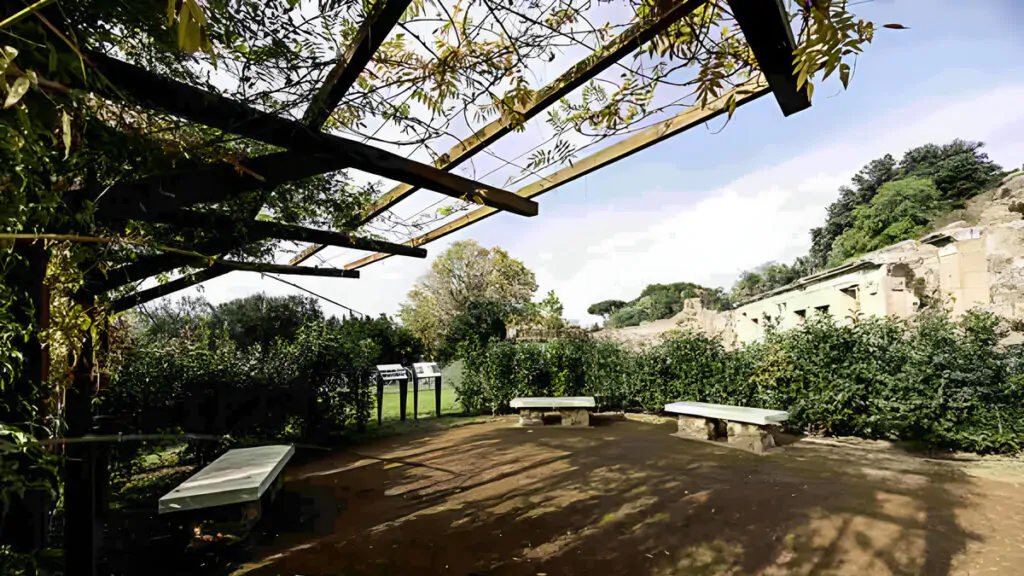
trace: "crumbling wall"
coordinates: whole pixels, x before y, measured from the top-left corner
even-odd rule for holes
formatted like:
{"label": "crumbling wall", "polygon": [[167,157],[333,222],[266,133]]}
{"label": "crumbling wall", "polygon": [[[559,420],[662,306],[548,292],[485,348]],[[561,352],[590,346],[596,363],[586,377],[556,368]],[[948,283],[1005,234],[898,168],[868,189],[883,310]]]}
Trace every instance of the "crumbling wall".
{"label": "crumbling wall", "polygon": [[689,298],[684,301],[684,309],[672,319],[680,329],[686,329],[701,332],[709,336],[720,338],[726,347],[734,347],[737,342],[737,336],[734,324],[734,317],[731,311],[721,312],[704,308],[700,298]]}
{"label": "crumbling wall", "polygon": [[1004,181],[987,204],[980,218],[980,224],[985,226],[985,247],[988,267],[990,302],[988,309],[995,313],[1015,321],[1024,321],[1024,214],[1011,210],[1015,204],[1024,202],[1024,174]]}
{"label": "crumbling wall", "polygon": [[[861,257],[880,266],[884,274],[862,271],[858,277],[857,310],[873,314],[880,304],[887,314],[909,316],[921,307],[935,305],[951,306],[957,315],[977,306],[1010,320],[1011,327],[1024,327],[1024,210],[1024,174],[1006,178],[995,190],[973,198],[962,212],[969,219],[951,223],[921,239],[904,241]],[[695,330],[720,339],[729,348],[736,347],[741,339],[752,340],[749,324],[756,319],[742,316],[742,311],[719,312],[705,309],[698,298],[685,300],[683,311],[671,318],[635,327],[599,331],[594,337],[616,340],[636,348],[658,343],[675,330]],[[790,316],[801,312],[790,308],[808,308],[796,301],[807,296],[805,287],[775,295],[760,304],[787,308]],[[784,317],[778,312],[783,328],[799,323],[799,319]],[[842,315],[850,306],[836,304],[831,307]],[[823,285],[815,289],[840,291],[841,286]],[[760,316],[760,308],[748,306],[748,315]],[[848,277],[826,283],[841,283]]]}

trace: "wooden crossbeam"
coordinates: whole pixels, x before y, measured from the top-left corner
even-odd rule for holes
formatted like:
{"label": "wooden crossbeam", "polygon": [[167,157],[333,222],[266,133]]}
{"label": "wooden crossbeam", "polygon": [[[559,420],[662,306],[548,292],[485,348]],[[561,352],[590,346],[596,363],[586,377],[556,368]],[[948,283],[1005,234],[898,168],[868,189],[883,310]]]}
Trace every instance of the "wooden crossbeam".
{"label": "wooden crossbeam", "polygon": [[326,121],[369,62],[373,55],[386,38],[391,30],[399,21],[412,0],[382,0],[371,9],[352,42],[348,46],[343,56],[338,60],[313,98],[302,119],[304,124],[319,129]]}
{"label": "wooden crossbeam", "polygon": [[192,286],[223,275],[231,271],[229,268],[215,265],[194,273],[132,294],[113,301],[110,305],[112,312],[121,312]]}
{"label": "wooden crossbeam", "polygon": [[[660,122],[617,143],[575,162],[570,166],[557,171],[520,189],[517,193],[525,197],[535,197],[609,165],[727,112],[727,102],[733,96],[737,107],[750,102],[770,92],[763,79],[759,77],[743,84],[731,91],[708,103],[707,107],[694,106],[669,119]],[[493,215],[496,211],[485,207],[473,211],[407,242],[411,246],[418,246],[438,239]],[[345,269],[355,270],[387,258],[389,254],[377,253],[344,265]]]}
{"label": "wooden crossbeam", "polygon": [[322,242],[332,246],[371,251],[384,251],[396,255],[422,258],[426,257],[426,250],[387,241],[356,235],[347,231],[324,230],[298,225],[262,220],[256,220],[239,225],[229,216],[215,213],[190,210],[181,210],[148,220],[172,224],[180,228],[235,230],[238,238],[233,244],[242,245],[265,239],[277,239],[301,242]]}
{"label": "wooden crossbeam", "polygon": [[464,178],[365,144],[315,130],[301,123],[260,111],[240,102],[167,78],[97,52],[89,51],[87,56],[93,65],[117,90],[101,87],[96,90],[110,99],[119,99],[122,94],[127,94],[131,100],[139,104],[209,126],[295,151],[316,154],[332,154],[363,170],[383,177],[405,182],[454,197],[479,202],[485,205],[527,216],[537,215],[537,204],[506,191]]}
{"label": "wooden crossbeam", "polygon": [[344,159],[334,156],[318,154],[295,154],[288,152],[279,152],[241,160],[238,167],[227,163],[207,164],[198,168],[179,171],[114,185],[96,201],[97,219],[136,219],[154,221],[200,203],[217,203],[232,199],[243,192],[259,189],[271,189],[283,183],[330,172],[348,167],[349,163]]}
{"label": "wooden crossbeam", "polygon": [[[271,188],[281,183],[349,167],[351,163],[348,158],[336,155],[289,151],[242,161],[245,170],[222,166],[208,166],[195,170],[151,178],[143,181],[116,186],[107,192],[102,212],[113,218],[165,217],[200,202],[221,202],[241,192],[259,188]],[[308,129],[319,130],[407,8],[411,0],[386,0],[375,5],[343,56],[336,63],[313,99],[303,118],[303,123]],[[272,223],[257,223],[247,229],[246,240],[272,237],[385,252],[425,258],[426,250],[375,240],[355,237],[348,234],[293,227],[283,228]],[[145,258],[135,263],[112,271],[93,288],[103,292],[134,280],[152,276],[187,264],[174,253]],[[131,307],[224,274],[233,269],[227,266],[213,266],[120,301],[122,306]],[[246,243],[240,240],[227,247],[232,249]]]}
{"label": "wooden crossbeam", "polygon": [[[130,295],[111,302],[111,311],[120,312],[189,287],[235,270],[281,274],[338,278],[359,278],[359,271],[330,268],[302,267],[286,265],[219,260],[214,264],[198,272]],[[190,262],[199,266],[207,265],[210,263],[199,258],[195,258]]]}
{"label": "wooden crossbeam", "polygon": [[[263,238],[275,238],[296,241],[325,243],[329,245],[354,249],[389,253],[395,255],[425,258],[427,253],[426,249],[369,238],[358,237],[348,232],[334,232],[272,222],[254,221],[246,226],[246,243]],[[194,258],[174,253],[165,253],[140,257],[137,261],[118,267],[103,274],[97,273],[87,280],[89,291],[95,294],[101,294],[120,286],[188,265],[193,262]],[[216,225],[216,219],[200,218],[197,222],[206,225]]]}
{"label": "wooden crossbeam", "polygon": [[129,283],[138,281],[188,265],[190,260],[178,254],[162,254],[146,255],[142,256],[132,263],[123,265],[105,272],[95,272],[86,275],[85,289],[92,294],[102,294]]}
{"label": "wooden crossbeam", "polygon": [[812,106],[805,86],[797,90],[797,77],[794,72],[793,55],[796,46],[792,30],[783,0],[728,0],[729,7],[754,55],[760,69],[766,78],[784,115],[788,116]]}
{"label": "wooden crossbeam", "polygon": [[[676,3],[667,9],[654,14],[651,19],[638,22],[616,37],[606,46],[587,56],[553,81],[540,89],[529,103],[516,109],[516,114],[504,116],[493,121],[453,147],[435,163],[441,170],[450,170],[482,151],[512,130],[517,121],[524,122],[532,118],[613,65],[624,57],[637,49],[704,4],[707,0],[690,0]],[[368,221],[415,192],[419,187],[404,183],[398,185],[384,195],[362,215],[362,223]],[[290,264],[299,264],[326,247],[313,245],[291,260]]]}

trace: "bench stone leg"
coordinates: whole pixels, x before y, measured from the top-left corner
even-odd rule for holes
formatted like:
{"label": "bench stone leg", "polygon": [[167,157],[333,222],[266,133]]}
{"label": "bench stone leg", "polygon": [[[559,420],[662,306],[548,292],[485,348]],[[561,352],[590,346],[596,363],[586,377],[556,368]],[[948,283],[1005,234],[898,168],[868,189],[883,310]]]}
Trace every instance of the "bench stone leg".
{"label": "bench stone leg", "polygon": [[559,411],[561,415],[561,426],[576,426],[585,427],[589,426],[589,411],[585,409],[561,409]]}
{"label": "bench stone leg", "polygon": [[522,409],[519,412],[519,426],[525,427],[544,426],[543,417],[543,412],[538,410]]}
{"label": "bench stone leg", "polygon": [[768,426],[761,426],[736,422],[729,422],[727,425],[727,442],[732,445],[759,454],[763,454],[775,447],[774,438]]}
{"label": "bench stone leg", "polygon": [[697,439],[706,440],[714,440],[717,435],[717,421],[713,419],[708,419],[701,417],[682,415],[678,415],[678,432],[680,436]]}

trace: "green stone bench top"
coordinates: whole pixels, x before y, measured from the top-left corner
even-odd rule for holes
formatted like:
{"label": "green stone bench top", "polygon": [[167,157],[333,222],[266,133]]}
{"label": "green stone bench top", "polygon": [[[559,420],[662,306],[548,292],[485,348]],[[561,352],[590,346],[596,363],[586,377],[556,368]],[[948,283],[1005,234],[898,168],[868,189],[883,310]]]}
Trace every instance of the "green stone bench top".
{"label": "green stone bench top", "polygon": [[515,398],[510,403],[510,407],[517,409],[550,408],[554,409],[569,408],[575,408],[579,409],[588,408],[594,408],[596,405],[594,397],[528,397],[524,398]]}
{"label": "green stone bench top", "polygon": [[784,411],[695,402],[678,402],[665,405],[664,411],[671,413],[761,425],[767,425],[782,422],[788,419],[789,415]]}
{"label": "green stone bench top", "polygon": [[294,452],[293,446],[273,445],[230,450],[208,465],[160,499],[158,505],[159,514],[255,501],[259,499],[279,474]]}

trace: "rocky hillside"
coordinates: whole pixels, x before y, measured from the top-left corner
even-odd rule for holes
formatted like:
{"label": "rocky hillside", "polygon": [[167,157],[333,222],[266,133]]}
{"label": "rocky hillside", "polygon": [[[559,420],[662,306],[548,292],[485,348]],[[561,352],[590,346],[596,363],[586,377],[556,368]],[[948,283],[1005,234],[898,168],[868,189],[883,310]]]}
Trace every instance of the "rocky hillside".
{"label": "rocky hillside", "polygon": [[[936,218],[925,234],[916,240],[906,240],[861,256],[857,259],[892,262],[920,260],[922,242],[938,235],[985,237],[987,270],[979,271],[987,274],[990,302],[983,308],[1010,319],[1015,333],[1009,342],[1023,341],[1024,321],[1024,173],[1017,172],[1003,179],[997,186],[968,200],[962,208]],[[671,332],[677,330],[697,330],[722,338],[728,347],[736,344],[732,313],[705,309],[698,298],[688,298],[682,311],[669,318],[624,328],[605,329],[595,333],[594,337],[613,340],[639,347],[658,343]],[[922,275],[930,284],[939,285],[938,270],[933,270],[930,276]]]}

